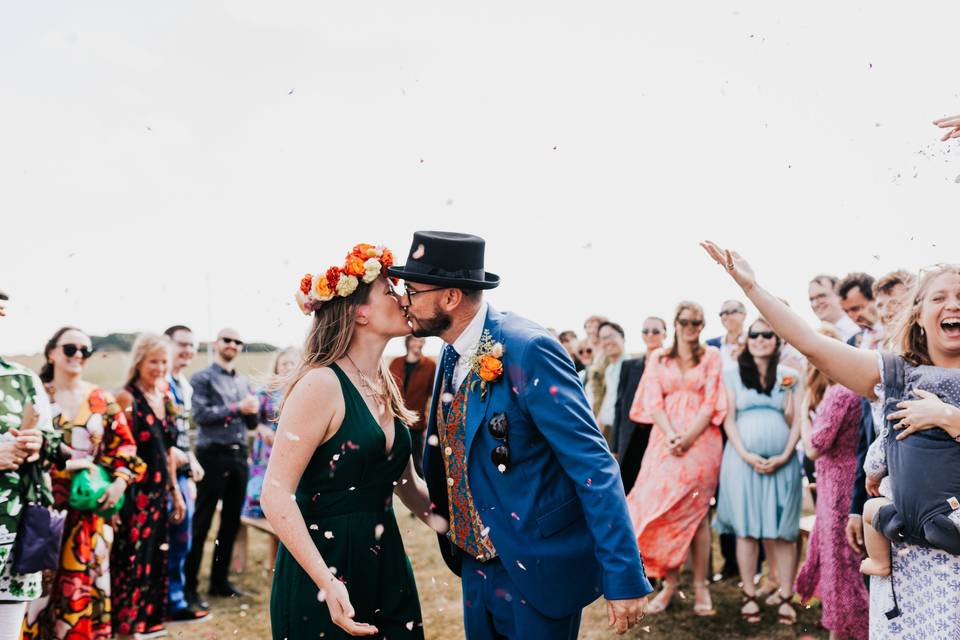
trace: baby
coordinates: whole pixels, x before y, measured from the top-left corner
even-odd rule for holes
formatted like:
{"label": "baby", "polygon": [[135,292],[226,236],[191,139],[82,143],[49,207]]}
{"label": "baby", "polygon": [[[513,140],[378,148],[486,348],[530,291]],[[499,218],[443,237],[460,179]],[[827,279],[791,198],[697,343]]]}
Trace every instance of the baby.
{"label": "baby", "polygon": [[[889,420],[883,419],[879,435],[869,448],[864,467],[867,477],[867,487],[872,493],[878,491],[881,496],[867,501],[863,512],[865,544],[868,556],[861,564],[861,572],[866,575],[889,576],[891,571],[891,541],[938,548],[955,555],[960,555],[960,445],[941,429],[932,429],[915,433],[898,442]],[[925,389],[956,405],[960,399],[954,397],[960,389],[960,371],[929,366],[914,367],[884,353],[883,362],[884,379],[877,394],[887,416],[896,410],[896,404],[911,395],[913,389]]]}

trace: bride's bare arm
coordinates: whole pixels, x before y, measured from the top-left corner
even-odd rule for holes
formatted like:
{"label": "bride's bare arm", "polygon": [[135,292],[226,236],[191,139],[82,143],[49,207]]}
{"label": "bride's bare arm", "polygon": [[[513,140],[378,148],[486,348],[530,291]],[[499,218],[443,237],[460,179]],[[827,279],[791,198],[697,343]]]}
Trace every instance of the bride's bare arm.
{"label": "bride's bare arm", "polygon": [[262,488],[261,506],[279,539],[318,586],[322,589],[333,577],[311,537],[298,506],[293,497],[304,470],[316,449],[338,430],[344,415],[344,403],[339,383],[334,372],[328,369],[316,369],[307,373],[295,386],[284,403]]}
{"label": "bride's bare arm", "polygon": [[867,398],[875,399],[874,387],[881,381],[875,352],[856,348],[818,333],[805,323],[803,319],[777,298],[758,284],[752,269],[745,259],[735,252],[722,249],[714,243],[707,241],[700,244],[714,260],[719,263],[741,288],[765,319],[782,339],[796,348],[831,379]]}

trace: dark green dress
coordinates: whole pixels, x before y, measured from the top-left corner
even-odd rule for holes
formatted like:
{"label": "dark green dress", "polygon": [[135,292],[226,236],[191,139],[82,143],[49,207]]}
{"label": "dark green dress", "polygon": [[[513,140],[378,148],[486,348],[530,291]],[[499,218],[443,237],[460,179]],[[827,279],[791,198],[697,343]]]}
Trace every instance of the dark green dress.
{"label": "dark green dress", "polygon": [[[375,625],[381,638],[423,639],[422,618],[413,572],[406,555],[392,506],[393,490],[407,465],[411,452],[411,439],[408,429],[398,419],[395,423],[395,438],[391,453],[387,455],[385,436],[360,394],[341,369],[334,364],[330,367],[339,379],[345,403],[344,419],[337,433],[317,449],[305,469],[296,491],[295,497],[311,536],[327,565],[336,568],[336,576],[344,580],[355,612],[354,621]],[[318,588],[287,549],[281,544],[276,562],[271,599],[272,634],[275,640],[335,639],[352,637],[332,622],[326,604],[318,601]]]}

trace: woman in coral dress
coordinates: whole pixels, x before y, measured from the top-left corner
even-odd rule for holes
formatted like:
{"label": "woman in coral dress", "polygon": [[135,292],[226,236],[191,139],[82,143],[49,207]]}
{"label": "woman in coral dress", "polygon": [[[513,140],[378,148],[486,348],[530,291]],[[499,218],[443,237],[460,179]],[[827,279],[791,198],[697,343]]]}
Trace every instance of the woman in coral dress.
{"label": "woman in coral dress", "polygon": [[707,518],[711,499],[716,491],[722,455],[721,425],[726,415],[727,401],[721,378],[722,365],[720,350],[700,344],[704,316],[701,306],[691,302],[681,302],[675,315],[675,338],[672,348],[650,354],[630,414],[632,421],[655,424],[635,485],[628,496],[628,504],[639,546],[648,574],[664,578],[662,591],[648,606],[647,613],[660,613],[669,606],[678,586],[681,567],[689,550],[693,553],[695,598],[694,613],[702,616],[714,614],[707,583],[711,536]]}

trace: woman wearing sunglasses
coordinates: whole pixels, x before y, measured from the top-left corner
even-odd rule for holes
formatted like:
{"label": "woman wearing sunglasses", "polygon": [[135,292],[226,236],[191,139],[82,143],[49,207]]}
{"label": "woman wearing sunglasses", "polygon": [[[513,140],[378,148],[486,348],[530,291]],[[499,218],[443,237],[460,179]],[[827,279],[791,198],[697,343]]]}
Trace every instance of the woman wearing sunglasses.
{"label": "woman wearing sunglasses", "polygon": [[145,471],[145,464],[137,455],[137,447],[120,407],[109,393],[82,378],[85,364],[93,352],[89,336],[77,328],[63,327],[54,334],[44,348],[45,363],[39,375],[50,397],[53,428],[62,432],[65,466],[51,472],[55,507],[68,510],[61,556],[61,562],[48,595],[33,602],[28,606],[23,639],[61,639],[94,640],[112,637],[110,589],[110,539],[104,519],[95,511],[82,511],[69,507],[71,482],[75,473],[98,465],[106,469],[113,480],[101,502],[103,509],[112,508],[123,494],[129,484],[140,480]]}
{"label": "woman wearing sunglasses", "polygon": [[802,496],[800,463],[794,452],[800,436],[800,427],[797,389],[799,376],[795,370],[779,365],[780,339],[763,319],[758,319],[749,327],[745,348],[740,354],[734,367],[725,369],[724,378],[729,410],[724,425],[728,437],[723,456],[715,528],[719,533],[736,535],[736,555],[743,587],[742,617],[749,624],[760,623],[761,615],[753,580],[757,566],[760,540],[777,574],[782,577],[778,597],[773,598],[779,621],[784,624],[795,625],[797,613],[790,604],[796,559],[795,541],[798,535]]}
{"label": "woman wearing sunglasses", "polygon": [[717,486],[722,448],[720,429],[727,411],[727,400],[721,380],[721,356],[718,348],[705,346],[699,341],[705,320],[702,308],[694,302],[680,302],[674,318],[675,337],[671,348],[650,354],[630,414],[632,421],[655,424],[637,480],[628,497],[628,503],[639,547],[649,574],[663,578],[662,590],[646,609],[649,614],[661,613],[669,606],[678,588],[681,567],[689,551],[693,554],[695,600],[694,613],[700,616],[714,615],[707,580],[711,536],[707,518],[712,498]]}

